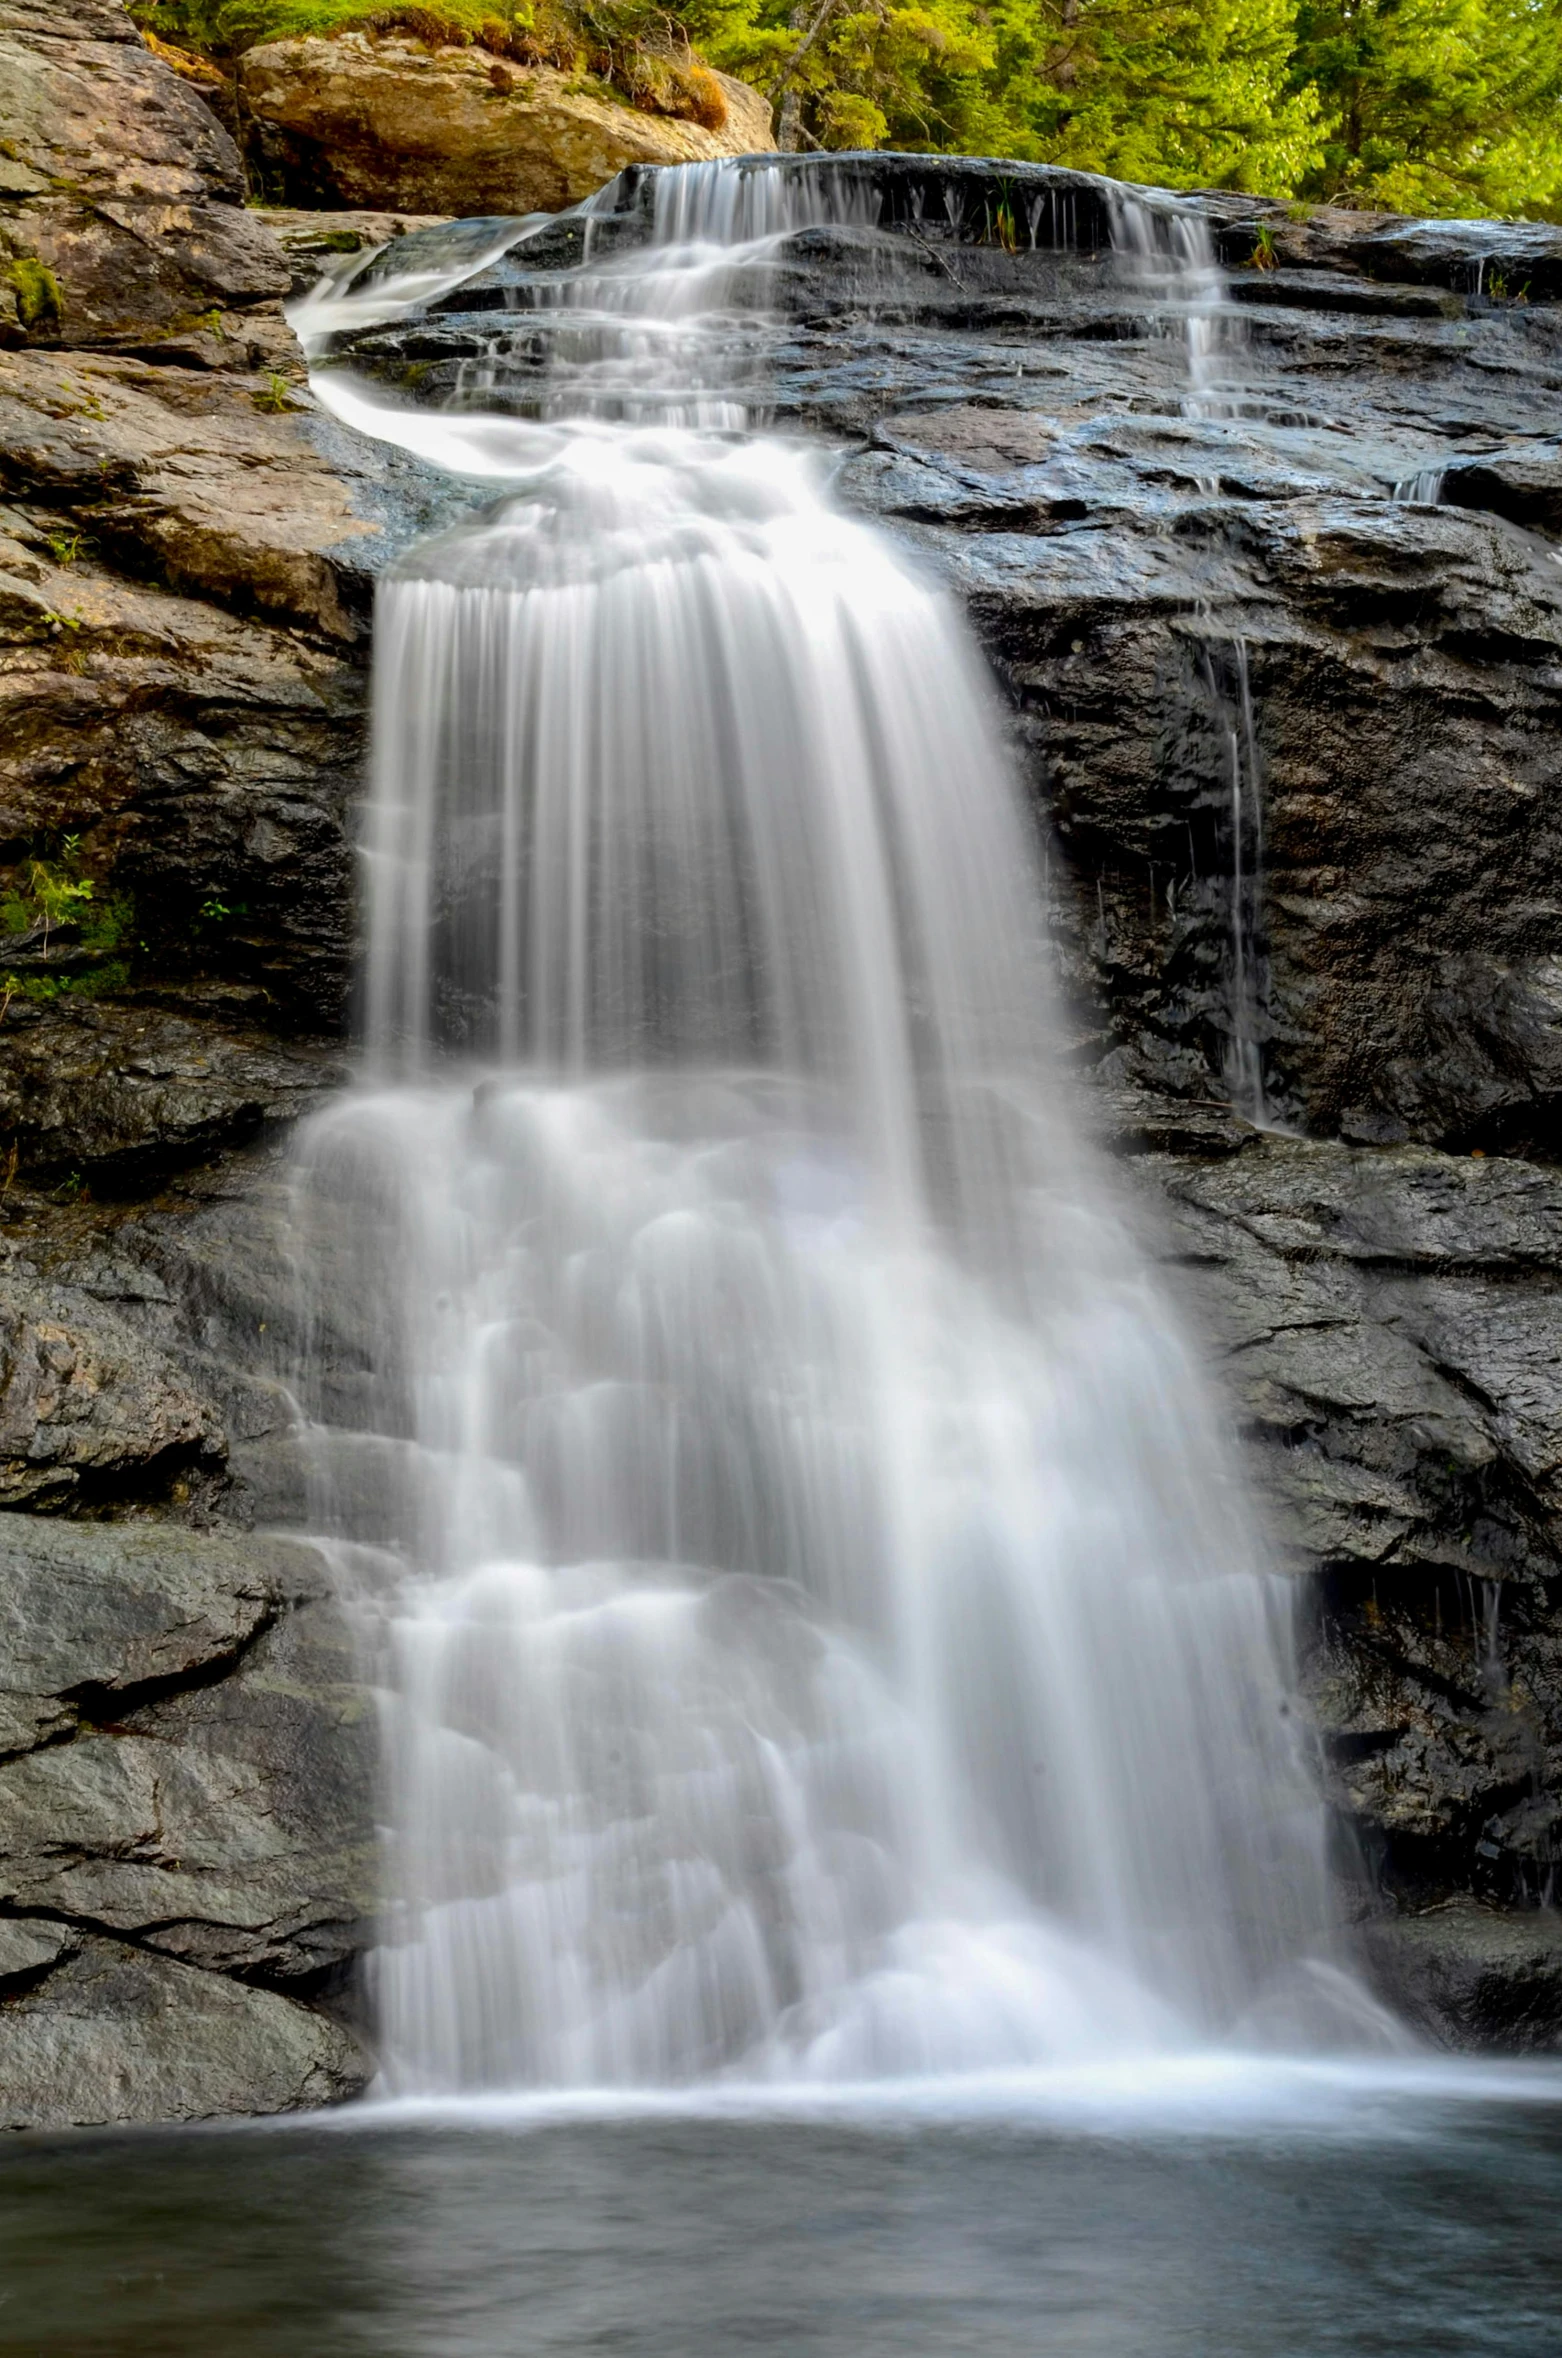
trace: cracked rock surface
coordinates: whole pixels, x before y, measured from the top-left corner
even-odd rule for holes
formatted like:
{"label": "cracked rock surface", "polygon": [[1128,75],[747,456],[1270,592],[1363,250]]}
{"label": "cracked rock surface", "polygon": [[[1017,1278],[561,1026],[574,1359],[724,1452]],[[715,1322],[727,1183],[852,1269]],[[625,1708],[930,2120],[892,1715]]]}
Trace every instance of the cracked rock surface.
{"label": "cracked rock surface", "polygon": [[0,1526],[0,2080],[5,2118],[30,2125],[199,2117],[328,2101],[363,2085],[367,2061],[351,2024],[351,1971],[373,1903],[370,1709],[323,1563],[304,1545],[149,1521],[104,1526],[1,1514]]}
{"label": "cracked rock surface", "polygon": [[41,295],[30,298],[13,276],[4,281],[0,329],[26,330],[52,311],[81,339],[130,341],[168,329],[214,306],[257,303],[286,291],[287,278],[271,241],[241,204],[245,183],[236,149],[196,93],[150,53],[117,0],[93,0],[67,7],[58,0],[5,0],[0,9],[0,111],[7,137],[0,163],[0,235],[7,253],[48,273]]}
{"label": "cracked rock surface", "polygon": [[[1335,1803],[1362,1847],[1362,1905],[1443,1908],[1454,1899],[1550,1908],[1562,1835],[1562,1633],[1556,1609],[1558,1528],[1562,1518],[1562,1174],[1527,1163],[1268,1138],[1202,1166],[1159,1157],[1144,1166],[1164,1190],[1163,1245],[1192,1314],[1202,1322],[1243,1424],[1277,1537],[1308,1581],[1308,1679]],[[1467,1908],[1440,1919],[1439,1956],[1475,1918]],[[1378,1942],[1384,1964],[1424,1952]],[[1469,1995],[1458,2009],[1466,2031],[1479,2009]],[[1497,1943],[1483,1971],[1489,1981],[1506,1951]]]}

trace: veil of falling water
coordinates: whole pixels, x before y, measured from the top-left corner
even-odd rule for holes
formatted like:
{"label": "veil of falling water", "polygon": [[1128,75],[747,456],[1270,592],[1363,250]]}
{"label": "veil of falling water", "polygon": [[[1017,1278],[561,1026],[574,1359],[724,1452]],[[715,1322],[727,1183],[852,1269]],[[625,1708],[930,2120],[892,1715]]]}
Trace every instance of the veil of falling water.
{"label": "veil of falling water", "polygon": [[491,512],[418,548],[384,584],[377,613],[365,1079],[311,1127],[298,1169],[304,1230],[364,1337],[357,1362],[316,1376],[338,1430],[321,1432],[321,1516],[363,1578],[385,1686],[385,1925],[376,1978],[385,2084],[400,2092],[935,2072],[1078,2060],[1236,2033],[1298,2037],[1332,1990],[1321,1819],[1292,1706],[1287,1597],[1257,1547],[1198,1373],[1072,1124],[1054,1072],[1036,859],[985,675],[956,612],[879,535],[831,508],[820,453],[743,428],[763,273],[778,235],[824,201],[818,185],[733,165],[661,175],[653,239],[551,283],[552,371],[529,419],[462,409],[375,420],[363,388],[335,387],[337,408],[442,460],[511,479]]}

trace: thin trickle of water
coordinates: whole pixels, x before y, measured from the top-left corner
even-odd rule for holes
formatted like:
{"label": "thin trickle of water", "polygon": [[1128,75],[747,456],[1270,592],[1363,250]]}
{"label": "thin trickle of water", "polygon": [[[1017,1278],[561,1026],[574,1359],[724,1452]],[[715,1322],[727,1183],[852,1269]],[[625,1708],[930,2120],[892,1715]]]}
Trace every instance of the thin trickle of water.
{"label": "thin trickle of water", "polygon": [[[1226,1081],[1236,1113],[1259,1129],[1275,1128],[1265,1080],[1263,1042],[1267,1027],[1267,990],[1262,946],[1264,889],[1263,783],[1246,641],[1238,635],[1228,643],[1230,684],[1213,656],[1203,665],[1223,740],[1229,869]],[[1186,358],[1186,389],[1177,406],[1189,420],[1208,421],[1241,416],[1250,399],[1242,382],[1248,331],[1229,297],[1207,222],[1199,214],[1149,203],[1131,191],[1119,191],[1109,208],[1115,248],[1162,331],[1181,336]],[[1200,488],[1213,497],[1220,489],[1217,475],[1200,476]]]}
{"label": "thin trickle of water", "polygon": [[1181,339],[1187,358],[1187,390],[1179,406],[1189,419],[1221,419],[1243,414],[1242,357],[1247,345],[1246,325],[1230,298],[1206,218],[1190,208],[1150,202],[1136,192],[1113,187],[1107,201],[1113,244],[1122,271],[1160,332]]}
{"label": "thin trickle of water", "polygon": [[1268,1001],[1263,912],[1264,875],[1263,770],[1257,735],[1247,642],[1239,636],[1229,641],[1224,664],[1207,657],[1205,671],[1223,742],[1230,863],[1228,921],[1228,1026],[1225,1072],[1234,1110],[1255,1128],[1277,1128],[1269,1100],[1264,1057]]}
{"label": "thin trickle of water", "polygon": [[1395,482],[1392,493],[1393,502],[1400,504],[1434,506],[1442,503],[1447,470],[1443,468],[1430,467],[1421,469]]}
{"label": "thin trickle of water", "polygon": [[751,165],[665,174],[650,247],[592,258],[558,285],[558,359],[540,418],[386,414],[338,382],[336,406],[460,469],[477,454],[507,496],[395,567],[379,594],[370,824],[365,1080],[310,1126],[298,1164],[298,1213],[320,1272],[319,1332],[345,1317],[356,1340],[317,1357],[321,1522],[358,1548],[385,1694],[387,1908],[376,1971],[385,2084],[400,2091],[938,2072],[1173,2047],[1212,2033],[1295,2039],[1372,2013],[1332,1964],[1322,1820],[1294,1707],[1287,1590],[1264,1559],[1196,1367],[1075,1129],[1054,1064],[1038,863],[986,677],[954,609],[876,534],[830,508],[814,453],[734,426],[777,223]]}

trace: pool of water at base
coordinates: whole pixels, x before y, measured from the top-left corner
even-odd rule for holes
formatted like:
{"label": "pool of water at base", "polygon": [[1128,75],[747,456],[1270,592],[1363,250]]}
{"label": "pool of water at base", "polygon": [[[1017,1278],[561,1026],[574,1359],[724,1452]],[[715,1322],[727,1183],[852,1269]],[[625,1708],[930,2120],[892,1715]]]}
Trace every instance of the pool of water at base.
{"label": "pool of water at base", "polygon": [[255,2129],[19,2140],[0,2156],[0,2353],[58,2358],[515,2358],[588,2351],[623,2358],[790,2358],[1402,2358],[1448,2353],[1558,2358],[1562,2331],[1562,2080],[1307,2093],[1266,2119],[1263,2106],[1097,2105],[827,2103],[780,2111],[497,2107]]}

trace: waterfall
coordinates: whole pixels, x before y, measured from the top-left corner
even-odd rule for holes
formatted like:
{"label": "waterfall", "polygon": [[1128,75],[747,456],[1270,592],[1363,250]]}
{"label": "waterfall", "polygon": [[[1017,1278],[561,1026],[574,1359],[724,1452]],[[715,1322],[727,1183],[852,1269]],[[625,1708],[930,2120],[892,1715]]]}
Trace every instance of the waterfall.
{"label": "waterfall", "polygon": [[[1201,661],[1223,745],[1229,844],[1229,883],[1226,1080],[1234,1111],[1259,1130],[1277,1129],[1266,1085],[1263,1046],[1267,1023],[1267,963],[1263,953],[1264,865],[1263,778],[1253,701],[1247,640],[1237,634],[1225,638],[1221,659],[1215,654],[1216,627],[1206,605],[1197,609],[1211,641]],[[1255,406],[1241,383],[1247,328],[1229,301],[1207,222],[1200,215],[1122,190],[1115,192],[1108,213],[1119,265],[1144,302],[1158,332],[1181,337],[1187,373],[1178,409],[1187,420],[1212,421],[1243,416]],[[1213,497],[1219,493],[1218,477],[1205,475],[1199,486]],[[1439,489],[1428,496],[1401,484],[1394,497],[1440,497]]]}
{"label": "waterfall", "polygon": [[1151,202],[1135,190],[1111,187],[1106,211],[1120,271],[1140,298],[1156,331],[1180,338],[1187,357],[1187,389],[1179,407],[1189,419],[1217,420],[1244,415],[1239,363],[1247,345],[1246,324],[1229,299],[1207,220],[1201,213],[1181,203]]}
{"label": "waterfall", "polygon": [[1437,506],[1442,503],[1447,472],[1445,468],[1425,467],[1397,480],[1393,486],[1391,496],[1396,504]]}
{"label": "waterfall", "polygon": [[381,586],[375,656],[364,1078],[310,1126],[298,1159],[298,1216],[317,1271],[319,1516],[355,1573],[385,1695],[385,1914],[375,1984],[386,2087],[438,2091],[990,2070],[1297,2029],[1333,1989],[1322,1822],[1292,1698],[1288,1595],[1249,1521],[1212,1402],[1055,1072],[1036,852],[987,678],[953,605],[881,536],[830,506],[827,455],[743,424],[774,246],[828,183],[746,166],[692,166],[657,178],[652,243],[593,254],[527,295],[554,335],[552,372],[529,414],[382,412],[361,386],[330,389],[340,413],[507,485],[492,509],[415,550]]}

